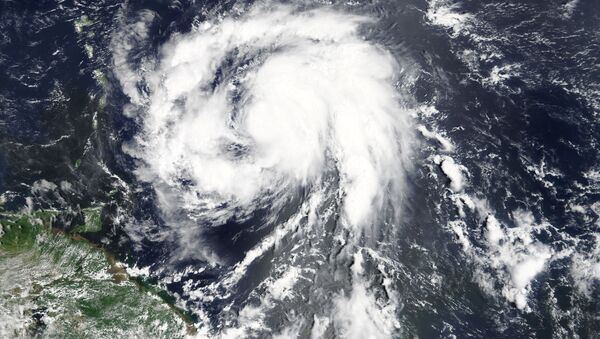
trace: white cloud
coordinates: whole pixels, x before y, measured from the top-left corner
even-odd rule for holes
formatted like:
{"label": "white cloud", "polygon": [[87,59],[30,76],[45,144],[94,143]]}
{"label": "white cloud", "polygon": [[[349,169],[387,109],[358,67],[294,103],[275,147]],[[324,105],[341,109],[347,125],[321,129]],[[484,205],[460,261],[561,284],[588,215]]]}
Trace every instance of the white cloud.
{"label": "white cloud", "polygon": [[590,251],[586,253],[575,253],[572,258],[571,275],[574,280],[574,286],[582,293],[588,297],[592,297],[593,285],[600,283],[600,234],[594,234],[594,244]]}
{"label": "white cloud", "polygon": [[426,13],[426,17],[431,24],[445,28],[452,29],[453,34],[457,35],[466,29],[472,19],[472,15],[467,13],[459,13],[459,3],[448,0],[430,0],[428,3],[428,9]]}
{"label": "white cloud", "polygon": [[442,156],[436,155],[433,160],[436,164],[440,165],[440,167],[445,176],[450,180],[450,187],[452,191],[456,193],[462,191],[466,183],[464,175],[467,171],[466,167],[456,163],[451,157],[446,156]]}
{"label": "white cloud", "polygon": [[[370,18],[325,10],[299,12],[290,7],[280,6],[272,8],[257,7],[238,19],[227,18],[205,25],[190,33],[174,38],[164,46],[155,70],[146,73],[134,72],[126,62],[132,42],[145,36],[143,25],[115,41],[116,73],[131,101],[144,108],[142,131],[127,151],[145,162],[137,171],[141,179],[154,182],[156,190],[170,190],[178,193],[162,192],[164,209],[183,205],[197,219],[219,225],[230,218],[243,218],[258,207],[270,204],[277,207],[298,187],[317,183],[326,171],[339,170],[344,197],[343,212],[344,225],[360,232],[387,198],[395,199],[399,194],[385,194],[402,187],[402,169],[408,166],[410,124],[408,115],[399,105],[394,83],[399,68],[395,59],[385,50],[361,37],[358,30]],[[140,82],[146,83],[147,98],[135,87]],[[142,23],[150,21],[152,16],[144,16]],[[225,66],[232,59],[234,66]],[[218,72],[223,77],[216,82]]]}
{"label": "white cloud", "polygon": [[333,316],[334,324],[337,334],[341,337],[351,339],[369,339],[390,338],[394,337],[400,326],[395,314],[397,307],[395,300],[390,300],[386,302],[375,297],[375,295],[368,290],[366,281],[362,276],[364,273],[363,263],[364,259],[362,253],[359,249],[354,255],[354,263],[352,268],[353,274],[353,279],[352,288],[349,295],[340,294],[334,301],[335,308]]}

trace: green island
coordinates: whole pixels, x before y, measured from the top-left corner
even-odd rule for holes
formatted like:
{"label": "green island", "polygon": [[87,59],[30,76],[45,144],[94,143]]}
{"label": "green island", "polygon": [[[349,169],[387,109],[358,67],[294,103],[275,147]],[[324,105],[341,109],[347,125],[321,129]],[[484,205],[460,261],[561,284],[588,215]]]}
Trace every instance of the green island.
{"label": "green island", "polygon": [[101,338],[118,337],[180,338],[195,332],[189,315],[174,306],[166,292],[138,278],[130,277],[122,266],[106,251],[83,238],[81,234],[88,232],[97,232],[101,230],[100,206],[82,210],[85,222],[68,233],[51,227],[58,213],[50,210],[25,213],[0,213],[0,316],[3,320],[0,325],[0,337],[82,338],[87,337]]}

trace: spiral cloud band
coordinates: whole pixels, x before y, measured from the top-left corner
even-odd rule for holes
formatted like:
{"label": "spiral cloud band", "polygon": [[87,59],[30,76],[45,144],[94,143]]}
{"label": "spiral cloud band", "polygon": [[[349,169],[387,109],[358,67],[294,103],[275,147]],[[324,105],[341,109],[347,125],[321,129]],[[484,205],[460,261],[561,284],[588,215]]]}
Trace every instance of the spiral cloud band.
{"label": "spiral cloud band", "polygon": [[278,200],[297,188],[318,184],[326,171],[334,171],[339,175],[343,198],[343,225],[358,231],[371,221],[372,215],[400,185],[403,160],[408,153],[405,131],[408,123],[398,101],[393,81],[399,66],[389,53],[359,36],[361,26],[370,20],[364,17],[323,10],[296,11],[288,6],[273,9],[257,8],[240,18],[226,18],[216,23],[204,23],[191,33],[176,37],[162,48],[162,57],[155,70],[145,76],[148,95],[140,100],[147,106],[136,153],[148,166],[139,172],[182,193],[187,209],[198,218],[211,224],[220,224],[232,217],[241,218],[266,202],[276,206]]}
{"label": "spiral cloud band", "polygon": [[[363,261],[376,262],[384,278],[395,273],[394,263],[378,252],[377,246],[389,240],[385,234],[396,230],[411,145],[411,124],[405,100],[399,93],[403,69],[397,58],[383,47],[363,36],[374,23],[370,18],[324,8],[302,10],[289,6],[261,6],[197,25],[188,33],[176,35],[161,47],[158,58],[149,57],[139,65],[130,62],[138,44],[143,46],[156,15],[145,11],[114,40],[115,73],[133,105],[127,111],[141,125],[134,141],[125,150],[139,160],[138,177],[152,184],[169,231],[163,233],[177,244],[170,249],[173,261],[200,260],[219,270],[218,278],[208,284],[188,277],[181,293],[201,320],[202,333],[238,337],[242,333],[260,336],[269,317],[275,317],[274,304],[295,310],[293,287],[308,275],[325,282],[331,296],[323,301],[321,287],[309,292],[319,310],[314,331],[334,328],[345,337],[390,337],[399,327],[394,314],[400,308],[393,286],[368,277]],[[205,305],[226,305],[241,287],[252,266],[270,251],[278,252],[268,263],[272,268],[256,288],[270,291],[253,302],[240,301],[238,317],[222,311],[217,316],[227,327],[211,331]],[[236,230],[233,243],[249,234],[254,238],[240,255],[229,257],[235,246],[202,239],[241,225],[252,229],[247,232]],[[294,237],[297,245],[279,254],[278,244]],[[271,230],[259,237],[251,232],[263,228]],[[343,273],[335,267],[347,267],[350,261],[353,270]],[[131,230],[130,235],[143,232],[143,227]],[[178,272],[169,280],[182,280]]]}

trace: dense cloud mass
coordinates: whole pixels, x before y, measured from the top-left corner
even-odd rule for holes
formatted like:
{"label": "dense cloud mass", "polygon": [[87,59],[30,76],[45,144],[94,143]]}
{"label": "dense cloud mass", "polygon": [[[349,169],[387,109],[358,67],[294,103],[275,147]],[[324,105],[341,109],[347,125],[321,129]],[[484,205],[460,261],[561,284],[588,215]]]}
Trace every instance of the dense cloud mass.
{"label": "dense cloud mass", "polygon": [[[147,164],[138,172],[146,179],[165,184],[183,194],[185,206],[202,220],[219,225],[232,216],[242,217],[267,201],[277,207],[279,200],[298,188],[318,184],[326,171],[338,171],[343,184],[345,226],[359,228],[370,222],[369,217],[389,198],[395,199],[402,182],[402,172],[409,150],[407,144],[409,123],[407,114],[400,106],[394,87],[398,64],[388,52],[360,37],[360,26],[370,20],[366,17],[337,13],[329,10],[297,11],[290,7],[258,8],[237,19],[227,18],[215,23],[205,22],[192,32],[175,38],[162,47],[158,67],[144,76],[148,91],[144,99],[143,131],[130,151]],[[141,95],[135,91],[131,98]],[[127,87],[128,77],[122,82]]]}
{"label": "dense cloud mass", "polygon": [[52,0],[3,2],[0,8],[0,237],[0,337],[315,338],[452,338],[523,337],[594,338],[600,333],[600,155],[600,68],[600,6],[592,1],[463,1],[459,0],[277,1]]}
{"label": "dense cloud mass", "polygon": [[[237,17],[199,24],[189,33],[176,36],[161,47],[159,60],[152,61],[153,68],[140,75],[124,61],[117,70],[122,85],[134,103],[141,107],[138,114],[142,127],[134,143],[128,146],[128,152],[142,161],[137,171],[141,179],[152,182],[162,200],[161,208],[166,216],[181,210],[203,228],[219,226],[231,221],[242,222],[261,209],[268,210],[268,222],[273,223],[280,218],[278,214],[301,189],[307,192],[307,206],[296,211],[297,217],[327,209],[341,217],[339,224],[347,231],[347,251],[361,257],[361,237],[375,235],[374,222],[396,221],[411,150],[410,139],[413,132],[406,99],[399,96],[397,86],[400,64],[387,50],[361,35],[364,26],[373,22],[371,18],[326,9],[300,10],[290,6],[257,6]],[[393,309],[380,309],[357,272],[361,272],[360,263],[356,263],[355,282],[349,296],[339,295],[330,306],[341,309],[336,324],[348,330],[345,336],[361,337],[369,333],[391,334],[395,326]],[[222,282],[229,286],[237,282],[249,264],[268,249],[268,245],[248,252],[244,261],[237,265],[237,273]],[[140,39],[153,16],[145,16],[132,27],[136,39]],[[116,55],[127,59],[126,36],[116,41]],[[198,242],[186,239],[181,245],[186,252],[200,252]],[[359,326],[352,320],[353,314],[346,313],[349,308],[361,310],[365,323]],[[213,253],[206,253],[202,259],[218,263],[222,261]],[[378,213],[388,206],[387,220]],[[315,221],[310,220],[305,227],[315,227]],[[324,193],[325,188],[334,185],[335,189]],[[388,315],[371,316],[374,312]]]}

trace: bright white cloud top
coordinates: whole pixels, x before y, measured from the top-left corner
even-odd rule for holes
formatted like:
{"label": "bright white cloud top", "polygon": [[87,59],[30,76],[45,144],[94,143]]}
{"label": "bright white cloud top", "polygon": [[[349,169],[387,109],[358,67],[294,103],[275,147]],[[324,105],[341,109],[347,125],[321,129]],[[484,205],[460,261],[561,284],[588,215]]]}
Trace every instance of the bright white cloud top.
{"label": "bright white cloud top", "polygon": [[[143,117],[143,128],[131,153],[144,160],[145,166],[139,171],[147,179],[165,184],[184,194],[186,206],[215,225],[233,216],[241,217],[266,203],[277,205],[277,201],[298,188],[318,184],[328,170],[339,172],[344,198],[343,207],[345,226],[359,228],[369,223],[372,213],[382,206],[390,192],[397,192],[401,185],[402,169],[406,164],[408,119],[400,106],[394,85],[399,64],[386,50],[364,39],[360,33],[361,25],[368,23],[369,18],[325,10],[297,11],[290,7],[258,8],[240,18],[226,18],[214,23],[204,23],[191,33],[175,37],[162,47],[162,56],[156,69],[146,74],[147,94],[130,88],[131,97],[147,107]],[[130,78],[121,81],[126,88]]]}
{"label": "bright white cloud top", "polygon": [[[263,211],[268,224],[275,224],[276,230],[244,255],[220,281],[203,289],[188,291],[190,299],[227,298],[215,291],[234,289],[253,264],[300,226],[310,234],[321,234],[327,219],[335,220],[340,226],[335,231],[342,252],[336,261],[362,257],[362,245],[376,242],[377,225],[395,226],[399,212],[406,171],[409,161],[413,128],[398,87],[402,71],[397,59],[383,47],[363,36],[365,27],[373,23],[370,18],[322,8],[303,11],[289,6],[258,6],[244,13],[197,25],[191,32],[175,36],[161,47],[158,58],[136,66],[127,61],[136,41],[145,39],[154,17],[147,13],[115,39],[115,72],[135,107],[133,117],[140,122],[140,131],[126,150],[140,161],[136,174],[143,180],[152,183],[161,202],[161,209],[166,217],[184,215],[194,222],[187,224],[179,218],[171,225],[178,235],[181,255],[192,256],[219,265],[223,260],[201,244],[203,230],[233,222],[243,222]],[[351,282],[349,290],[336,289],[334,298],[323,301],[324,316],[339,315],[330,325],[348,338],[372,332],[375,337],[391,337],[400,326],[393,320],[399,301],[378,297],[371,290],[369,278],[355,272],[344,278]],[[301,277],[299,268],[295,277],[265,280],[274,292],[263,297],[259,307],[246,304],[236,321],[238,325],[221,331],[224,336],[249,333],[258,328],[264,313],[276,300],[289,298],[292,294],[276,291],[290,289]],[[352,307],[360,315],[360,330],[353,323],[346,307]],[[290,201],[300,195],[305,202],[290,214]],[[282,209],[288,211],[287,218],[280,218]]]}

